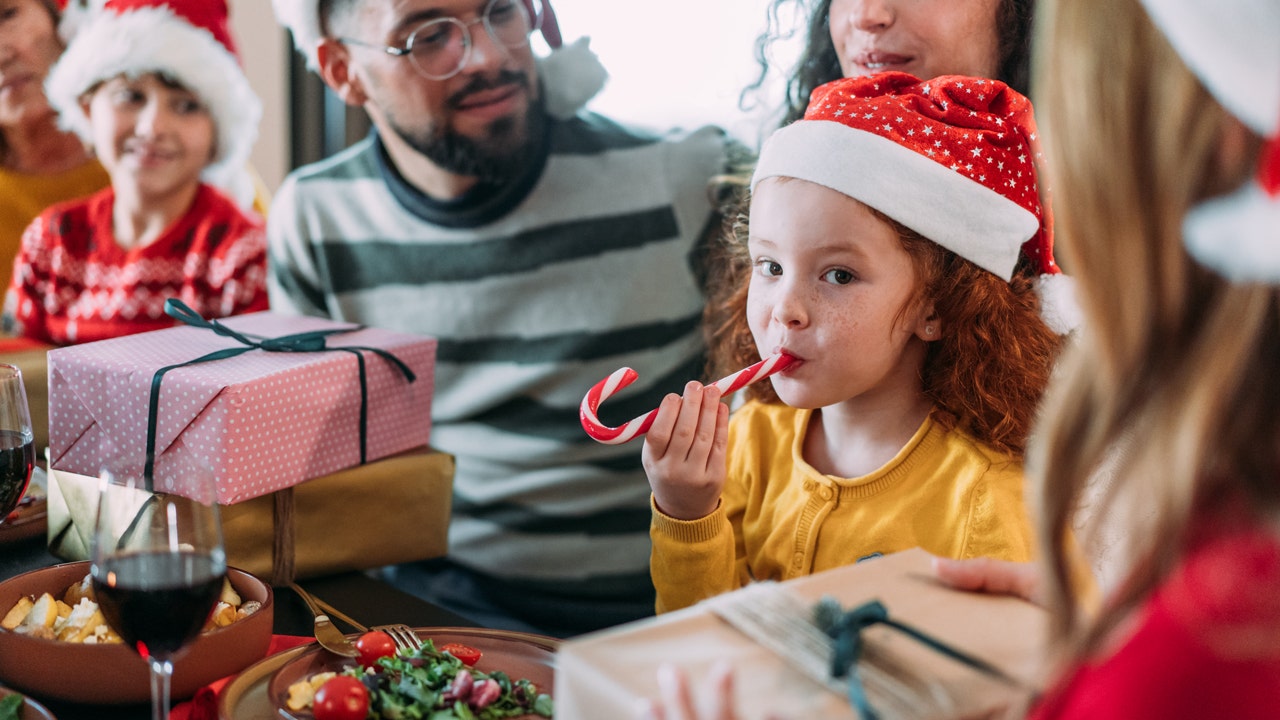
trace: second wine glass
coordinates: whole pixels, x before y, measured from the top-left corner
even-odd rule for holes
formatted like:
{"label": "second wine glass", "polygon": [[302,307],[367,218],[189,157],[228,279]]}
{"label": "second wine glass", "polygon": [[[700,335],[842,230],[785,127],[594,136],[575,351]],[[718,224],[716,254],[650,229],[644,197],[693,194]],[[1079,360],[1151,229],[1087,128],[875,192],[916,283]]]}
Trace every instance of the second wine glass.
{"label": "second wine glass", "polygon": [[95,594],[108,625],[149,664],[154,720],[168,719],[173,661],[202,629],[219,597],[226,572],[226,558],[217,504],[172,494],[149,492],[140,472],[114,467],[103,471],[91,571]]}
{"label": "second wine glass", "polygon": [[34,438],[26,394],[20,369],[10,364],[0,364],[0,524],[15,509],[25,493],[34,467]]}

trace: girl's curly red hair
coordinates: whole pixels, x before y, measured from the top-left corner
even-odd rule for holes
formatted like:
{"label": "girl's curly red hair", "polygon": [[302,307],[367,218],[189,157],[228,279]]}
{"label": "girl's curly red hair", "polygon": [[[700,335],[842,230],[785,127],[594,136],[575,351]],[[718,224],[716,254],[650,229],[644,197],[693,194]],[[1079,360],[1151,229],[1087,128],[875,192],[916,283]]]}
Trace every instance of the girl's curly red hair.
{"label": "girl's curly red hair", "polygon": [[[959,427],[993,448],[1022,458],[1034,417],[1063,340],[1043,322],[1034,285],[1034,269],[1029,262],[1020,263],[1011,282],[1005,281],[882,214],[872,210],[895,229],[912,261],[918,282],[917,293],[909,304],[932,301],[943,331],[940,339],[929,344],[921,375],[925,394],[935,403],[934,418],[948,427]],[[721,377],[761,359],[745,316],[751,265],[747,250],[748,221],[744,213],[737,213],[726,233],[726,241],[717,247],[713,261],[712,293],[705,314],[709,346],[708,372],[711,377]],[[769,381],[747,387],[748,397],[766,402],[780,402]]]}

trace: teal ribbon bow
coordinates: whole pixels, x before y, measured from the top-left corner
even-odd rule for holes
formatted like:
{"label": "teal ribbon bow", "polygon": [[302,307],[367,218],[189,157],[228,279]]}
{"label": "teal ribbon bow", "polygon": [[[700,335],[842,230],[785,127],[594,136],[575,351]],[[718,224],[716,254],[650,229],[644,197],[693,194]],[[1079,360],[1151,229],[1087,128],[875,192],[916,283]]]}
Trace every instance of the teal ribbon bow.
{"label": "teal ribbon bow", "polygon": [[153,375],[149,399],[144,478],[148,492],[155,490],[153,477],[160,387],[164,375],[172,370],[196,364],[231,358],[255,350],[272,352],[310,353],[336,351],[345,351],[354,354],[357,359],[361,394],[359,423],[360,445],[360,465],[367,462],[367,423],[368,405],[366,367],[363,352],[372,352],[392,364],[410,384],[416,380],[416,375],[406,364],[390,352],[380,348],[356,346],[326,347],[326,340],[329,336],[357,331],[365,326],[357,325],[301,333],[274,338],[261,338],[240,333],[214,320],[206,320],[179,299],[170,298],[165,300],[164,309],[166,314],[187,325],[210,330],[219,335],[236,340],[243,346],[221,349],[183,363],[162,367]]}
{"label": "teal ribbon bow", "polygon": [[[879,720],[879,716],[869,702],[856,666],[864,647],[862,631],[872,625],[881,624],[891,627],[913,638],[931,649],[996,680],[1015,687],[1022,687],[1023,683],[983,660],[963,652],[919,630],[891,618],[885,606],[879,600],[872,600],[841,614],[838,603],[825,597],[817,609],[817,623],[835,641],[830,675],[837,679],[847,679],[849,701],[863,720]],[[832,611],[831,604],[835,604],[835,612]]]}

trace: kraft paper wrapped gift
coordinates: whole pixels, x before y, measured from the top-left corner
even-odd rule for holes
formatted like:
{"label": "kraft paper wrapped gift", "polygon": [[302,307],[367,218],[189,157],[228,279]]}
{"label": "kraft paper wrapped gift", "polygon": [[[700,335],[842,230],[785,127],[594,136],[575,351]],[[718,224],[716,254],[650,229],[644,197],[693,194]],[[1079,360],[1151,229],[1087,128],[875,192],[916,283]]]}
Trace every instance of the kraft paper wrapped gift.
{"label": "kraft paper wrapped gift", "polygon": [[[215,476],[218,502],[227,506],[360,464],[364,446],[366,462],[428,444],[436,340],[370,328],[330,335],[324,341],[328,349],[320,352],[270,352],[254,348],[237,356],[173,368],[161,377],[154,423],[149,420],[153,380],[160,369],[191,362],[210,353],[245,348],[241,343],[205,328],[183,326],[53,350],[48,354],[51,464],[58,470],[96,476],[108,458],[126,458],[140,464],[145,457],[149,428],[155,433],[155,490],[183,493],[183,479],[200,476],[192,468],[208,468]],[[287,316],[265,312],[229,318],[218,322],[241,333],[260,339],[352,327],[320,318]],[[410,383],[395,364],[368,350],[355,353],[334,348],[376,348],[390,353],[410,368],[416,379]],[[367,417],[362,424],[361,363],[367,383]]]}
{"label": "kraft paper wrapped gift", "polygon": [[[446,554],[454,463],[453,456],[424,447],[304,482],[268,495],[220,508],[229,564],[280,585],[296,579],[438,557]],[[53,469],[49,475],[49,551],[66,560],[88,560],[98,497],[98,478]],[[369,533],[367,528],[374,527],[413,528],[413,532]]]}
{"label": "kraft paper wrapped gift", "polygon": [[[862,632],[866,648],[858,667],[870,701],[883,720],[894,718],[995,718],[1027,701],[1038,682],[1047,634],[1047,614],[1042,608],[1014,598],[962,592],[943,587],[932,578],[929,556],[918,548],[778,584],[810,604],[826,595],[835,596],[846,609],[873,599],[881,600],[892,618],[990,663],[1025,685],[1015,689],[947,658],[894,629],[875,625]],[[812,679],[711,612],[705,603],[650,619],[568,640],[558,652],[555,692],[558,719],[567,720],[633,716],[637,700],[659,697],[655,671],[665,662],[684,668],[695,688],[718,660],[730,660],[735,672],[735,693],[741,720],[759,720],[772,717],[853,720],[858,717],[846,696]]]}

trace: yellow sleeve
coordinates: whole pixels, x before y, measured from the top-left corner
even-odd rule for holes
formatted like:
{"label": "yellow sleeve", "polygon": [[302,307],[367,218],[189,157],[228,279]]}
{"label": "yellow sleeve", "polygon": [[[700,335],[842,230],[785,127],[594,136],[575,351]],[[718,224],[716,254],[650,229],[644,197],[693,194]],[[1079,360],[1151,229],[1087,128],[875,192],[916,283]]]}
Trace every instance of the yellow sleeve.
{"label": "yellow sleeve", "polygon": [[652,519],[650,532],[652,541],[650,569],[656,592],[656,612],[661,613],[690,606],[703,599],[738,588],[733,531],[725,514],[723,503],[712,513],[696,520],[686,521],[667,516],[658,509],[651,496]]}
{"label": "yellow sleeve", "polygon": [[968,518],[960,558],[988,557],[1019,562],[1031,561],[1035,551],[1035,535],[1024,497],[1025,476],[1020,464],[1010,462],[1004,465],[990,468],[973,488],[969,497]]}

